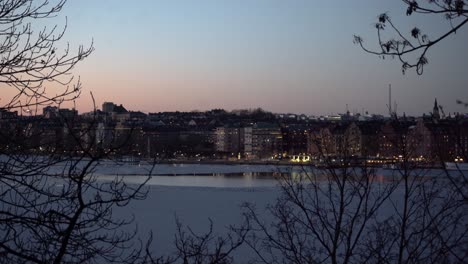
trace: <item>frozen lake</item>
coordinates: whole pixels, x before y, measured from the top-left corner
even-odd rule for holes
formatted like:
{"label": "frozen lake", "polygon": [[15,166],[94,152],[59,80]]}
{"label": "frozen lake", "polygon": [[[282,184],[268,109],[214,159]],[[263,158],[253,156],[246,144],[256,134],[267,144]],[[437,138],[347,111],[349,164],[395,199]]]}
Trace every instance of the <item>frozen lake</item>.
{"label": "frozen lake", "polygon": [[[113,180],[115,176],[124,177],[125,181],[132,184],[139,184],[151,177],[147,183],[148,185],[190,187],[238,188],[274,187],[278,184],[277,180],[279,176],[283,176],[300,177],[309,174],[313,171],[317,172],[318,169],[308,166],[242,165],[192,164],[159,164],[154,166],[149,164],[139,164],[135,165],[125,164],[120,164],[112,162],[104,162],[97,167],[95,174],[102,180]],[[376,173],[379,177],[379,181],[392,181],[393,178],[399,176],[400,172],[395,170],[376,168]],[[445,174],[441,170],[427,169],[421,169],[421,174],[428,176],[442,176]]]}
{"label": "frozen lake", "polygon": [[[122,209],[116,210],[117,215],[123,217],[134,216],[140,236],[144,240],[151,230],[154,235],[153,250],[159,254],[170,254],[174,247],[173,243],[176,230],[175,216],[185,225],[189,225],[195,232],[206,232],[209,227],[209,219],[213,220],[216,233],[224,233],[227,226],[240,223],[242,219],[241,203],[247,202],[255,204],[261,215],[267,216],[265,209],[269,204],[273,204],[281,192],[276,177],[281,174],[286,173],[294,177],[305,173],[312,168],[267,166],[261,165],[188,165],[183,164],[173,165],[165,164],[156,166],[152,172],[152,176],[147,184],[148,195],[146,200],[132,202],[129,206]],[[109,164],[98,169],[99,179],[104,180],[112,180],[117,175],[124,177],[126,182],[132,184],[142,183],[148,178],[149,166],[139,165],[118,167]],[[399,171],[377,169],[378,181],[384,184],[395,176],[399,175]],[[438,170],[424,170],[424,175],[437,176],[444,175]],[[244,253],[236,254],[238,263],[243,263],[249,255]],[[401,196],[397,191],[396,196]]]}
{"label": "frozen lake", "polygon": [[[115,212],[118,216],[126,218],[134,216],[140,238],[144,240],[152,230],[154,236],[152,249],[159,255],[167,255],[174,251],[173,241],[176,230],[176,217],[185,225],[189,225],[195,232],[206,232],[209,228],[209,219],[213,219],[214,229],[219,234],[225,233],[227,226],[240,223],[242,219],[241,204],[245,202],[255,203],[260,208],[265,208],[267,204],[272,203],[280,192],[275,177],[281,173],[300,173],[300,168],[281,167],[262,165],[232,165],[163,164],[154,166],[150,179],[147,183],[148,196],[145,200],[132,202],[126,208],[118,208]],[[119,166],[110,163],[99,166],[96,172],[101,180],[112,180],[116,176],[123,177],[128,184],[139,184],[148,179],[148,174],[151,169],[151,165],[129,165]]]}
{"label": "frozen lake", "polygon": [[151,174],[151,179],[146,183],[149,185],[174,186],[185,187],[208,187],[233,188],[274,187],[277,183],[276,176],[282,173],[299,173],[298,171],[292,172],[290,167],[283,167],[256,165],[219,165],[169,164],[157,165],[153,168],[149,165],[130,165],[120,166],[113,164],[108,164],[99,167],[96,173],[98,174],[100,179],[105,180],[111,180],[116,176],[120,176],[124,177],[126,182],[134,184],[138,184],[144,182]]}
{"label": "frozen lake", "polygon": [[[146,182],[144,189],[148,192],[146,199],[133,201],[125,207],[114,207],[113,212],[115,219],[134,219],[134,225],[124,228],[131,232],[136,226],[138,238],[145,242],[149,237],[149,233],[153,232],[153,243],[150,249],[157,255],[170,255],[174,250],[174,239],[177,231],[176,218],[184,225],[201,234],[209,230],[210,218],[213,222],[213,229],[216,234],[225,235],[228,225],[239,225],[242,221],[242,212],[241,205],[246,202],[254,204],[260,217],[268,221],[272,218],[266,209],[268,205],[273,205],[281,193],[278,183],[278,176],[300,177],[313,172],[319,172],[324,175],[326,171],[311,167],[262,165],[221,165],[199,164],[158,164],[154,166],[150,164],[130,164],[105,161],[99,163],[93,170],[93,177],[102,183],[120,178],[130,185],[136,185]],[[376,184],[375,193],[386,186],[401,174],[398,170],[382,169],[374,169],[377,176],[372,184]],[[379,212],[379,217],[387,217],[391,215],[393,206],[399,202],[403,196],[402,189],[398,188],[391,194],[392,204],[383,205]],[[438,177],[443,180],[446,175],[442,170],[421,169],[415,171],[419,176]],[[252,255],[252,251],[243,248],[235,254],[237,263],[246,263]],[[49,168],[49,173],[60,175],[66,165],[58,163]],[[58,187],[62,186],[59,177],[50,182]],[[323,175],[317,179],[321,182],[329,176]],[[355,173],[360,173],[358,168]]]}
{"label": "frozen lake", "polygon": [[[189,226],[196,232],[204,233],[209,230],[210,218],[213,222],[213,229],[216,233],[221,234],[225,233],[229,225],[237,225],[242,221],[240,205],[244,202],[250,202],[256,204],[259,208],[265,208],[266,205],[273,202],[280,192],[278,188],[272,187],[236,188],[194,187],[160,186],[149,186],[149,192],[146,200],[132,202],[126,207],[115,210],[117,216],[121,216],[127,218],[132,215],[135,217],[135,222],[138,227],[138,232],[141,239],[146,239],[151,230],[154,236],[152,250],[158,255],[167,255],[174,251],[174,238],[176,231],[176,216],[183,225]],[[238,260],[242,260],[241,255],[237,255]],[[235,263],[244,263],[238,261]]]}

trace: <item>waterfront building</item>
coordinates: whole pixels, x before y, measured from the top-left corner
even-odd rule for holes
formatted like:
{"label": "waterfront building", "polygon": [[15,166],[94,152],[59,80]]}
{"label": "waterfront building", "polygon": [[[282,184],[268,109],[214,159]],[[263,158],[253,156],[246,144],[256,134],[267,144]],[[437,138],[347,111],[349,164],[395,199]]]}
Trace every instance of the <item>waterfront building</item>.
{"label": "waterfront building", "polygon": [[282,152],[282,135],[281,130],[279,125],[274,123],[260,122],[254,125],[252,129],[252,154],[254,157],[262,159],[267,158],[271,158],[276,156]]}

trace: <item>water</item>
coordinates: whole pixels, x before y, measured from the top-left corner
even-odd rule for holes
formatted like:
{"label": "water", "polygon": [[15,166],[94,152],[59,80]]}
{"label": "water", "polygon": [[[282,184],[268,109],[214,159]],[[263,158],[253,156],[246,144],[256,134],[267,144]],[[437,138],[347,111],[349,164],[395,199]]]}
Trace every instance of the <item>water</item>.
{"label": "water", "polygon": [[[109,181],[121,176],[128,184],[137,184],[145,182],[151,176],[145,188],[148,193],[146,200],[136,200],[124,207],[115,207],[113,211],[115,219],[134,219],[134,225],[127,227],[127,231],[132,232],[138,225],[137,236],[144,241],[148,238],[150,231],[155,235],[151,249],[156,255],[167,255],[175,250],[173,242],[176,229],[175,218],[177,217],[184,225],[188,225],[197,233],[208,232],[210,218],[214,223],[213,230],[218,234],[225,235],[227,226],[242,223],[242,213],[241,204],[247,202],[255,204],[261,217],[268,221],[272,219],[265,209],[268,205],[272,205],[281,193],[281,189],[277,187],[279,176],[301,177],[309,173],[319,173],[325,178],[325,171],[309,167],[291,166],[257,165],[221,165],[199,164],[159,164],[154,166],[150,164],[129,164],[106,161],[101,163],[95,168],[94,175],[100,181]],[[376,183],[383,186],[400,175],[400,171],[392,170],[376,169]],[[439,170],[422,169],[413,173],[420,175],[446,177],[443,171]],[[237,263],[245,263],[253,254],[242,250],[235,254],[240,259]],[[382,217],[393,214],[392,206],[383,206]],[[398,188],[392,196],[392,203],[404,196]],[[63,165],[58,165],[51,168],[51,174],[54,170],[59,174],[63,169]],[[55,185],[60,187],[60,179],[54,179]]]}
{"label": "water", "polygon": [[113,180],[116,176],[123,177],[127,183],[134,184],[139,184],[145,181],[151,176],[146,185],[174,186],[185,187],[202,187],[225,188],[243,188],[274,187],[277,185],[277,177],[293,173],[301,173],[301,167],[294,168],[287,166],[259,165],[221,165],[199,164],[162,164],[153,166],[149,164],[130,165],[126,164],[104,163],[97,168],[96,173],[100,180]]}
{"label": "water", "polygon": [[[203,176],[198,175],[192,176],[151,176],[149,180],[146,184],[149,185],[174,186],[185,187],[199,187],[222,188],[248,188],[269,187],[273,187],[277,185],[277,180],[272,177],[265,176],[265,177],[260,176],[253,173],[246,173],[242,174],[238,174],[234,175],[230,174],[226,175],[222,174],[207,175]],[[123,176],[125,181],[130,184],[140,184],[147,180],[149,176]],[[111,180],[115,179],[115,176],[105,175],[99,177],[100,180]]]}
{"label": "water", "polygon": [[[294,178],[316,175],[321,179],[325,179],[329,171],[306,166],[296,166],[254,165],[181,164],[161,164],[157,165],[145,164],[120,164],[112,162],[104,162],[98,166],[96,172],[99,180],[113,180],[116,176],[121,177],[129,184],[140,184],[148,180],[147,185],[153,186],[156,185],[167,186],[190,187],[229,188],[245,188],[274,187],[278,185],[278,179],[283,178],[286,176]],[[374,181],[379,182],[389,182],[400,178],[402,172],[396,170],[376,168]],[[441,170],[431,169],[420,169],[412,171],[413,176],[417,175],[427,177],[444,177],[445,173]],[[356,168],[354,173],[359,174],[361,169]]]}

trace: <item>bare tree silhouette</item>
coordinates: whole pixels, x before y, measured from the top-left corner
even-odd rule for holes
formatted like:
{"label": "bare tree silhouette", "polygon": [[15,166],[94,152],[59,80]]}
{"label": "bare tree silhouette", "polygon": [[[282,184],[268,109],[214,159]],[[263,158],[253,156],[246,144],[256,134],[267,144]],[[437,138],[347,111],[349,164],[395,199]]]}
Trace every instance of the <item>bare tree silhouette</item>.
{"label": "bare tree silhouette", "polygon": [[[428,63],[427,54],[429,49],[448,37],[454,34],[468,22],[468,8],[467,10],[468,1],[464,0],[455,0],[451,1],[441,0],[422,1],[410,0],[401,0],[407,7],[406,15],[409,16],[416,14],[438,16],[442,16],[449,22],[447,31],[438,36],[434,37],[428,35],[419,28],[415,27],[406,33],[395,24],[386,12],[378,16],[378,21],[375,26],[377,32],[378,48],[374,50],[365,45],[362,37],[354,35],[354,43],[358,45],[365,51],[383,58],[390,57],[397,57],[400,61],[402,65],[402,72],[404,73],[411,68],[415,68],[417,74],[423,74],[424,66]],[[391,36],[387,38],[384,33],[389,30]]]}
{"label": "bare tree silhouette", "polygon": [[338,138],[343,146],[337,156],[332,158],[323,154],[325,148],[320,145],[323,141],[319,138],[315,139],[317,146],[325,163],[321,169],[315,168],[304,170],[301,177],[284,176],[280,181],[281,195],[268,209],[269,215],[263,217],[252,204],[245,204],[245,213],[252,225],[252,231],[245,242],[253,249],[257,256],[256,261],[262,263],[418,263],[426,261],[433,263],[461,263],[467,259],[466,250],[468,239],[466,225],[468,218],[466,204],[463,195],[445,175],[444,170],[435,176],[433,170],[420,168],[412,162],[416,146],[412,145],[419,142],[418,135],[411,135],[404,129],[399,129],[400,124],[397,120],[394,124],[396,132],[392,138],[394,147],[400,155],[395,170],[387,171],[386,175],[365,163],[361,165],[354,163],[348,144],[354,140],[346,137]]}
{"label": "bare tree silhouette", "polygon": [[234,254],[240,247],[244,245],[247,236],[251,230],[251,228],[247,218],[244,218],[244,222],[237,225],[232,225],[227,227],[224,234],[217,234],[213,229],[213,222],[210,218],[208,231],[200,233],[194,232],[190,226],[185,226],[176,216],[176,225],[177,229],[174,240],[174,250],[171,254],[159,255],[152,250],[153,234],[151,233],[146,245],[145,254],[138,260],[142,263],[163,264],[182,263],[187,264],[191,263],[198,264],[208,263],[215,264],[220,264],[235,263],[235,258]]}
{"label": "bare tree silhouette", "polygon": [[67,26],[39,29],[38,22],[57,16],[67,1],[8,0],[0,2],[0,82],[2,90],[15,89],[14,96],[2,99],[2,112],[17,111],[28,113],[29,118],[1,121],[0,147],[0,263],[34,263],[133,262],[141,256],[142,245],[135,244],[135,231],[126,231],[121,228],[130,224],[133,219],[115,219],[112,208],[126,206],[131,200],[144,198],[146,193],[142,185],[127,185],[120,177],[110,181],[99,181],[95,173],[98,165],[120,146],[115,144],[107,149],[99,147],[95,128],[96,118],[87,121],[88,127],[81,127],[76,115],[45,120],[34,116],[45,106],[59,106],[63,102],[73,100],[79,96],[81,91],[80,81],[73,78],[71,71],[77,64],[91,54],[93,46],[79,47],[76,53],[71,52],[68,44],[60,49]]}
{"label": "bare tree silhouette", "polygon": [[2,153],[2,168],[0,172],[1,191],[0,200],[2,206],[0,223],[2,236],[0,243],[1,261],[7,263],[29,262],[34,263],[53,263],[104,262],[132,262],[140,256],[132,243],[136,232],[124,232],[122,227],[131,223],[133,219],[116,219],[113,215],[113,208],[125,206],[132,200],[145,198],[146,192],[142,190],[143,184],[135,186],[127,185],[121,178],[110,181],[99,181],[94,173],[99,164],[107,154],[92,151],[94,145],[88,145],[79,152],[73,151],[69,153],[51,153],[50,156],[9,153]]}
{"label": "bare tree silhouette", "polygon": [[[68,44],[62,42],[67,27],[67,23],[61,28],[57,26],[38,28],[37,22],[55,17],[62,9],[66,1],[62,0],[51,2],[47,0],[36,1],[30,0],[9,0],[0,2],[0,33],[1,37],[0,48],[0,83],[5,85],[2,89],[9,87],[16,89],[15,97],[3,98],[2,108],[9,110],[14,109],[37,111],[42,106],[52,104],[58,104],[62,102],[72,100],[79,96],[81,87],[79,80],[74,82],[73,77],[69,74],[76,64],[90,55],[93,50],[93,45],[86,47],[80,45],[76,53],[72,53]],[[58,91],[48,91],[47,87],[53,84],[63,87]],[[58,46],[66,44],[62,51]]]}
{"label": "bare tree silhouette", "polygon": [[[391,214],[377,219],[367,238],[367,256],[364,260],[373,262],[388,263],[413,263],[417,262],[444,263],[463,263],[467,259],[466,249],[468,241],[468,234],[465,226],[468,220],[466,212],[466,172],[460,170],[454,171],[447,170],[442,157],[446,155],[440,147],[441,141],[436,139],[441,136],[434,132],[430,135],[435,141],[435,154],[432,160],[427,160],[427,165],[442,164],[442,170],[435,172],[430,169],[424,169],[419,166],[415,168],[410,162],[415,156],[414,151],[421,142],[421,135],[409,132],[409,134],[401,134],[398,138],[397,145],[404,146],[401,150],[402,156],[400,166],[398,183],[399,187],[395,190],[395,194],[388,200],[387,207],[391,208]],[[457,137],[459,134],[453,133],[447,137]]]}

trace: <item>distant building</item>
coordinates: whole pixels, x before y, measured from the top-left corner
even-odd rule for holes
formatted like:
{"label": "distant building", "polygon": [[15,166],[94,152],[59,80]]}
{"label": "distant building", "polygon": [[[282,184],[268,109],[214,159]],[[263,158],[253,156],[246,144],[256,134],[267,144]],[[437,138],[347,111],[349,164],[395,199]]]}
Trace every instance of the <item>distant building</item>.
{"label": "distant building", "polygon": [[102,111],[106,113],[112,113],[114,110],[115,104],[111,102],[104,102],[102,106]]}
{"label": "distant building", "polygon": [[379,146],[378,152],[378,156],[382,158],[388,158],[386,159],[396,158],[402,154],[411,152],[410,148],[414,148],[410,144],[414,144],[418,141],[413,137],[408,137],[409,133],[414,130],[416,124],[412,121],[405,121],[389,120],[381,125],[377,142]]}
{"label": "distant building", "polygon": [[128,112],[127,110],[122,104],[118,105],[117,105],[112,102],[104,102],[102,106],[102,111],[105,113],[111,114],[113,115],[126,113]]}
{"label": "distant building", "polygon": [[336,148],[334,138],[332,132],[334,126],[328,125],[325,126],[317,127],[309,130],[307,142],[307,152],[315,157],[327,156],[331,156],[336,154]]}
{"label": "distant building", "polygon": [[361,140],[360,144],[361,148],[360,152],[360,156],[367,157],[375,157],[379,155],[379,139],[380,133],[383,123],[378,121],[371,121],[367,122],[358,122],[357,124],[359,128],[360,134],[360,140]]}
{"label": "distant building", "polygon": [[399,122],[388,121],[383,124],[379,133],[379,137],[377,141],[379,145],[379,156],[383,158],[394,158],[403,153],[402,145],[406,142],[402,141],[405,140],[405,135],[400,135],[398,132]]}
{"label": "distant building", "polygon": [[282,128],[282,132],[283,152],[286,152],[287,155],[294,155],[303,154],[307,153],[308,149],[308,144],[307,146],[308,141],[309,129],[307,126],[301,125],[289,125]]}
{"label": "distant building", "polygon": [[119,123],[126,123],[124,122],[130,123],[129,125],[141,124],[142,123],[146,120],[147,115],[144,113],[137,111],[139,112],[129,111],[131,112],[125,111],[127,112],[122,111],[120,112],[113,112],[112,115],[112,119]]}
{"label": "distant building", "polygon": [[59,117],[65,120],[71,120],[75,119],[78,115],[78,111],[74,109],[59,109],[58,112],[58,117]]}
{"label": "distant building", "polygon": [[5,109],[0,109],[0,119],[4,120],[11,119],[15,119],[18,117],[18,113],[19,112],[15,111],[12,112]]}
{"label": "distant building", "polygon": [[216,139],[215,141],[216,151],[226,153],[231,156],[237,156],[241,151],[241,130],[242,128],[230,125],[225,126],[216,128],[215,133]]}
{"label": "distant building", "polygon": [[282,135],[281,130],[278,124],[262,122],[259,122],[254,125],[252,129],[252,155],[257,158],[270,158],[281,153],[282,153]]}
{"label": "distant building", "polygon": [[253,147],[252,149],[253,135],[253,128],[251,127],[244,127],[241,131],[241,142],[243,145],[244,157],[248,159],[252,157],[252,153]]}
{"label": "distant building", "polygon": [[438,163],[442,161],[452,161],[457,157],[457,153],[463,150],[461,147],[462,145],[460,140],[466,136],[460,133],[464,129],[458,122],[448,122],[443,120],[440,122],[428,122],[421,119],[409,130],[408,139],[408,151],[411,157],[422,157],[427,161]]}
{"label": "distant building", "polygon": [[112,118],[112,120],[122,124],[128,122],[126,123],[131,122],[133,125],[138,124],[142,124],[147,118],[147,114],[144,113],[139,111],[128,111],[122,104],[118,105],[115,104],[111,102],[105,102],[102,106],[102,111],[107,114]]}
{"label": "distant building", "polygon": [[335,127],[333,131],[334,140],[334,144],[336,149],[336,154],[342,156],[340,155],[349,156],[361,156],[361,143],[362,137],[361,131],[358,125],[354,122],[349,124],[341,124]]}
{"label": "distant building", "polygon": [[468,120],[462,120],[458,122],[458,128],[456,132],[456,134],[458,137],[457,144],[455,144],[455,150],[456,158],[462,158],[466,163],[468,160]]}
{"label": "distant building", "polygon": [[58,107],[54,106],[47,106],[43,108],[43,117],[48,119],[55,118],[58,116]]}
{"label": "distant building", "polygon": [[43,108],[43,117],[47,119],[61,118],[66,120],[70,120],[73,119],[78,116],[78,114],[77,110],[73,109],[61,108],[59,108],[55,106],[48,106]]}
{"label": "distant building", "polygon": [[216,152],[223,153],[228,156],[235,157],[242,157],[248,159],[252,157],[253,143],[252,127],[242,127],[239,125],[226,125],[222,127],[217,127],[215,130],[215,148]]}

